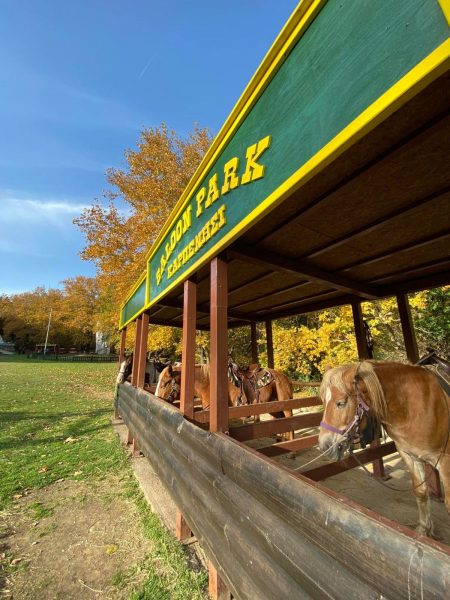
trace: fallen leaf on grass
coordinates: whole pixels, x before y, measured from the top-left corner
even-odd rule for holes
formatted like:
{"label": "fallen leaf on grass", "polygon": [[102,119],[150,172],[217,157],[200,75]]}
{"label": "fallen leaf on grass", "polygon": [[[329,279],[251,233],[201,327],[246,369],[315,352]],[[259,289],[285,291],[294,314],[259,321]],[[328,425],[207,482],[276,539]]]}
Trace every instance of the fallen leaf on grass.
{"label": "fallen leaf on grass", "polygon": [[106,547],[106,553],[109,555],[111,555],[117,552],[118,550],[118,546],[114,544],[112,544],[107,546]]}
{"label": "fallen leaf on grass", "polygon": [[44,473],[48,471],[49,469],[49,467],[47,466],[43,466],[45,467],[40,467],[38,470],[39,473]]}
{"label": "fallen leaf on grass", "polygon": [[11,561],[11,565],[15,565],[21,562],[22,560],[22,558],[16,558]]}
{"label": "fallen leaf on grass", "polygon": [[13,498],[17,500],[18,499],[22,498],[24,496],[21,494],[15,494],[14,493]]}
{"label": "fallen leaf on grass", "polygon": [[69,437],[64,440],[64,443],[73,443],[78,441],[77,439],[69,436]]}
{"label": "fallen leaf on grass", "polygon": [[84,472],[80,471],[77,471],[72,475],[77,476],[78,476],[82,474]]}

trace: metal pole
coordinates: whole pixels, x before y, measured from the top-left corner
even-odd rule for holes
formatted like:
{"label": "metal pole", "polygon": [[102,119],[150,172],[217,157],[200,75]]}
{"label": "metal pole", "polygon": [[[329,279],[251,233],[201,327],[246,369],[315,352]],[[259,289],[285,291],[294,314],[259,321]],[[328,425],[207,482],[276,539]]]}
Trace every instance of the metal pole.
{"label": "metal pole", "polygon": [[47,329],[45,342],[44,349],[44,356],[46,355],[47,345],[49,333],[50,326],[52,313],[52,307],[50,310],[48,325]]}

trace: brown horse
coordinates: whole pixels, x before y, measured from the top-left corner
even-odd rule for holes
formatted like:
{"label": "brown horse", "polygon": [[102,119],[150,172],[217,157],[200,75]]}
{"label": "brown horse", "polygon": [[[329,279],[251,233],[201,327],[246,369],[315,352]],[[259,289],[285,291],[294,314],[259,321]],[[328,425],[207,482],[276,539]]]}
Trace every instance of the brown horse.
{"label": "brown horse", "polygon": [[[249,404],[264,403],[274,401],[281,401],[293,398],[293,390],[291,382],[288,377],[278,370],[267,368],[262,369],[257,365],[252,365],[245,371],[239,371],[239,378],[244,392]],[[287,410],[270,413],[273,418],[292,417],[292,410]],[[262,373],[262,383],[261,388],[258,384],[258,379],[259,373]],[[294,432],[290,431],[287,439],[294,440]],[[268,375],[268,383],[263,382],[265,375]]]}
{"label": "brown horse", "polygon": [[[167,365],[160,374],[155,392],[155,396],[171,402],[180,398],[181,378],[181,366]],[[203,409],[208,409],[210,401],[210,366],[206,364],[204,365],[195,365],[194,393],[196,397],[201,399]],[[228,397],[230,406],[238,406],[246,403],[246,399],[241,394],[238,388],[228,381]]]}
{"label": "brown horse", "polygon": [[396,444],[398,451],[410,473],[419,512],[419,523],[417,532],[432,536],[433,530],[424,464],[428,463],[439,470],[446,498],[446,508],[450,514],[450,448],[449,437],[450,415],[450,398],[439,384],[435,375],[423,367],[391,362],[365,361],[361,363],[337,367],[326,372],[319,391],[324,405],[323,421],[320,425],[319,446],[322,451],[327,451],[332,459],[339,460],[358,435],[367,426],[368,418],[372,416],[382,423],[388,434]]}

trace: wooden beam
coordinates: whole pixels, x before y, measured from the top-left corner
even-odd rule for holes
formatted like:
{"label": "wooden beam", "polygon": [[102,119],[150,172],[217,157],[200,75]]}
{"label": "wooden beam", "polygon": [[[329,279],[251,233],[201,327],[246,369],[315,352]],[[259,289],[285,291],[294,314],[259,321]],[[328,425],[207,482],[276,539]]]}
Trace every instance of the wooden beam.
{"label": "wooden beam", "polygon": [[396,295],[402,331],[407,357],[410,362],[414,364],[419,360],[419,354],[414,330],[414,326],[409,303],[407,295],[401,293]]}
{"label": "wooden beam", "polygon": [[176,512],[176,521],[175,532],[176,538],[181,541],[191,538],[192,532],[181,511],[177,507]]}
{"label": "wooden beam", "polygon": [[353,468],[360,466],[360,463],[365,464],[380,459],[385,456],[395,453],[397,450],[394,442],[390,442],[367,450],[363,450],[356,453],[357,459],[353,456],[350,456],[340,461],[325,465],[306,471],[300,471],[301,475],[305,476],[314,481],[320,481],[326,478],[346,471]]}
{"label": "wooden beam", "polygon": [[140,351],[140,341],[142,329],[142,320],[140,316],[136,320],[136,328],[134,348],[133,357],[133,362],[131,379],[131,383],[133,387],[137,387],[138,370]]}
{"label": "wooden beam", "polygon": [[251,334],[251,359],[253,364],[258,363],[258,356],[257,335],[257,325],[254,321],[250,324]]}
{"label": "wooden beam", "polygon": [[311,280],[330,285],[336,289],[368,299],[374,299],[380,297],[380,292],[374,287],[367,284],[355,281],[339,274],[326,271],[318,267],[307,261],[294,259],[287,257],[265,250],[261,250],[243,244],[239,244],[232,247],[228,252],[232,257],[254,264],[259,264],[272,268],[277,271],[293,273]]}
{"label": "wooden beam", "polygon": [[302,429],[318,426],[323,416],[321,411],[317,413],[307,413],[290,417],[279,418],[268,421],[264,421],[257,423],[234,427],[230,428],[230,437],[242,442],[249,440]]}
{"label": "wooden beam", "polygon": [[141,321],[141,330],[139,344],[139,354],[136,359],[138,364],[138,370],[136,383],[136,387],[143,389],[144,388],[145,380],[146,363],[147,355],[147,347],[149,324],[149,317],[148,313],[144,312],[140,317]]}
{"label": "wooden beam", "polygon": [[[264,414],[268,414],[281,411],[322,405],[322,402],[318,396],[308,397],[290,399],[288,400],[251,404],[229,407],[228,412],[229,419],[235,419]],[[201,410],[194,413],[194,420],[199,423],[209,423],[210,415],[210,410]]]}
{"label": "wooden beam", "polygon": [[210,301],[211,305],[210,330],[210,409],[211,413],[210,430],[214,432],[228,432],[228,399],[227,376],[228,351],[227,344],[227,264],[221,257],[216,257],[211,262],[211,296]]}
{"label": "wooden beam", "polygon": [[208,585],[208,593],[211,600],[231,600],[231,594],[223,581],[220,577],[217,570],[211,562],[212,561],[208,561],[208,572],[209,576]]}
{"label": "wooden beam", "polygon": [[301,437],[291,441],[286,441],[259,448],[256,450],[260,453],[270,457],[277,456],[287,453],[301,450],[313,447],[318,444],[318,435],[313,435],[309,436]]}
{"label": "wooden beam", "polygon": [[121,332],[121,339],[119,353],[119,366],[125,359],[125,352],[126,342],[127,328],[125,327]]}
{"label": "wooden beam", "polygon": [[360,302],[352,302],[351,306],[353,315],[354,327],[356,339],[357,344],[358,356],[360,360],[364,360],[369,358],[369,350],[366,339],[362,310]]}
{"label": "wooden beam", "polygon": [[195,369],[195,352],[196,330],[196,285],[193,281],[187,280],[184,284],[183,330],[182,345],[182,369],[180,399],[180,409],[186,417],[192,419],[194,414],[194,391]]}
{"label": "wooden beam", "polygon": [[272,324],[272,320],[266,320],[265,323],[266,333],[266,337],[267,359],[269,368],[274,368],[274,354],[273,341]]}

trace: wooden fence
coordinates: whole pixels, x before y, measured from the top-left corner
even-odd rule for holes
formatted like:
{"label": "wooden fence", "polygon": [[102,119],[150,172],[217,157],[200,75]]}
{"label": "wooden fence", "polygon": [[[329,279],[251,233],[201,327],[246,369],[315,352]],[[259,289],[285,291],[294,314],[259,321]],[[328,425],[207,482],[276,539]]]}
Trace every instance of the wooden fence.
{"label": "wooden fence", "polygon": [[235,597],[241,599],[307,598],[356,600],[381,598],[390,599],[441,599],[448,596],[450,585],[450,548],[432,540],[415,535],[412,531],[372,512],[281,465],[221,433],[211,433],[184,419],[178,409],[126,383],[119,386],[116,401],[118,411],[141,449],[168,490],[210,559]]}

